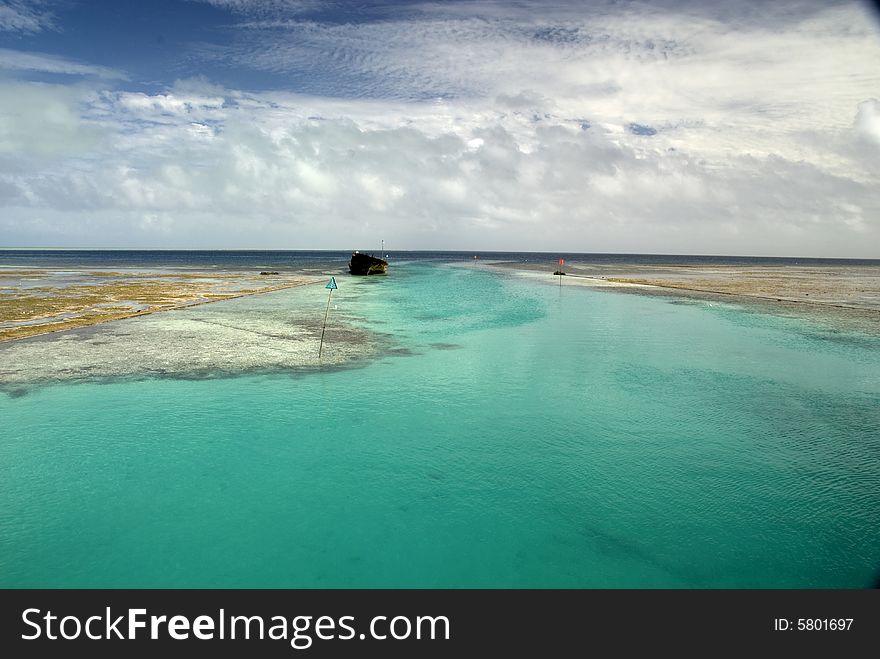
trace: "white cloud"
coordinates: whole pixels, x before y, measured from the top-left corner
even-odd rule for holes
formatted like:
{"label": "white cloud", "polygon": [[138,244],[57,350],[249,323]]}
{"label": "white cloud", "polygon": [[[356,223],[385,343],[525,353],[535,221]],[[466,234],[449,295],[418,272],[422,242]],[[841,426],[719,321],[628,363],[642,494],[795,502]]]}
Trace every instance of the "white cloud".
{"label": "white cloud", "polygon": [[[76,167],[65,161],[4,178],[17,192],[7,197],[17,208],[17,234],[28,234],[21,217],[39,217],[39,231],[46,232],[46,208],[69,231],[87,216],[82,239],[99,235],[112,244],[129,244],[234,246],[242,244],[298,248],[356,246],[382,235],[402,246],[549,249],[684,251],[735,251],[796,254],[858,249],[879,236],[877,188],[838,177],[813,164],[772,157],[739,155],[721,163],[705,161],[684,151],[644,146],[630,133],[610,133],[561,120],[523,123],[503,105],[473,113],[467,106],[448,103],[398,107],[373,103],[341,103],[279,94],[261,96],[228,91],[223,103],[168,100],[168,94],[139,98],[133,107],[131,94],[115,93],[92,99],[92,118],[84,121],[113,131],[103,142],[79,151]],[[192,122],[191,115],[200,108],[212,114],[212,126]],[[108,223],[95,232],[99,218]]]}
{"label": "white cloud", "polygon": [[50,29],[54,27],[54,16],[43,8],[47,3],[43,0],[5,0],[0,3],[0,31],[31,33],[39,32],[45,29]]}
{"label": "white cloud", "polygon": [[191,1],[204,3],[218,8],[253,17],[270,17],[296,15],[317,10],[327,3],[322,0],[192,0]]}
{"label": "white cloud", "polygon": [[147,117],[157,114],[165,116],[200,116],[205,113],[221,108],[225,102],[223,97],[184,96],[172,93],[153,95],[149,95],[142,93],[124,93],[119,95],[118,100],[119,105],[126,110]]}
{"label": "white cloud", "polygon": [[[82,150],[96,146],[99,136],[98,128],[83,121],[81,114],[90,94],[83,89],[46,85],[0,81],[0,98],[4,99],[0,109],[0,156],[4,155],[22,158],[76,155]],[[19,167],[24,166],[22,161],[17,163]]]}
{"label": "white cloud", "polygon": [[876,99],[869,99],[859,104],[855,123],[855,127],[858,134],[880,145],[880,102]]}
{"label": "white cloud", "polygon": [[106,79],[126,79],[125,74],[112,68],[79,63],[65,58],[43,53],[22,51],[0,48],[0,68],[9,71],[29,71],[80,76],[93,76]]}
{"label": "white cloud", "polygon": [[745,151],[762,155],[782,153],[791,158],[826,158],[827,154],[808,153],[811,133],[847,129],[854,105],[877,92],[880,78],[868,62],[880,60],[880,37],[864,6],[856,4],[799,3],[747,4],[729,3],[705,7],[680,4],[669,7],[631,3],[563,4],[541,3],[539,12],[533,4],[491,3],[444,3],[417,5],[384,20],[327,24],[291,18],[245,21],[240,39],[229,49],[203,49],[203,55],[234,65],[293,77],[311,93],[341,97],[417,99],[493,99],[530,118],[549,114],[611,126],[644,125],[663,131],[668,139],[693,146],[695,139],[716,158]]}

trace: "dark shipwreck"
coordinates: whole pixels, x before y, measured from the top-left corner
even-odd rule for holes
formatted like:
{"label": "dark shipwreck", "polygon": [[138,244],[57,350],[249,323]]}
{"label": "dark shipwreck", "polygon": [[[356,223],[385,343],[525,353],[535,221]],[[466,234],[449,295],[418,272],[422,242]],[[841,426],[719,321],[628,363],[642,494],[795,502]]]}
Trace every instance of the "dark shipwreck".
{"label": "dark shipwreck", "polygon": [[349,270],[352,275],[362,275],[385,274],[389,263],[383,259],[355,251],[352,255],[349,264]]}

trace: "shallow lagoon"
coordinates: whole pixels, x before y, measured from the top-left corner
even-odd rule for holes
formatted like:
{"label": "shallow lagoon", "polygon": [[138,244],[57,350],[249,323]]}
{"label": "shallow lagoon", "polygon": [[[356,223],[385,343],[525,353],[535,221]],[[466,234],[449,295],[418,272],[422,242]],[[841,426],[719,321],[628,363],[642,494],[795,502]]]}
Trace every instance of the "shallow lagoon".
{"label": "shallow lagoon", "polygon": [[[14,396],[0,394],[0,585],[30,587],[860,587],[873,582],[880,564],[880,340],[868,336],[828,332],[805,321],[777,318],[732,305],[675,301],[536,282],[473,265],[396,263],[392,275],[379,281],[342,278],[337,313],[341,322],[381,334],[381,350],[348,368],[249,368],[246,376],[211,379],[138,376],[26,387]],[[204,306],[213,315],[310,307],[323,314],[318,290],[293,289]],[[192,341],[194,359],[213,346]],[[147,319],[107,324],[109,332]]]}

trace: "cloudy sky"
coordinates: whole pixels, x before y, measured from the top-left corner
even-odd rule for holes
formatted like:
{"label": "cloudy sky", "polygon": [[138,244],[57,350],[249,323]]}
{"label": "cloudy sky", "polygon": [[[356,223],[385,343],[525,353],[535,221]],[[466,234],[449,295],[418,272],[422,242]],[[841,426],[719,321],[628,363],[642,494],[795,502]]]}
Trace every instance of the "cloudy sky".
{"label": "cloudy sky", "polygon": [[435,249],[791,255],[880,258],[880,19],[873,5],[859,2],[734,0],[452,2],[287,0],[0,0],[0,246],[179,248],[364,249],[385,240],[390,249]]}

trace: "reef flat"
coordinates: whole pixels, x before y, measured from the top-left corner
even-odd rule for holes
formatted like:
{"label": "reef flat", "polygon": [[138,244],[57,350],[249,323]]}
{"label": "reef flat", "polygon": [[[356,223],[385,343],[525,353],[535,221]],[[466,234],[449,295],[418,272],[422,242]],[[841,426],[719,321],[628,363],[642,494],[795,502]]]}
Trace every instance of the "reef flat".
{"label": "reef flat", "polygon": [[[22,395],[34,386],[55,383],[155,378],[202,379],[254,373],[284,372],[289,373],[355,365],[366,361],[386,349],[384,336],[361,328],[349,312],[333,309],[325,334],[322,356],[318,357],[325,300],[322,286],[303,286],[273,291],[265,295],[246,295],[212,304],[193,305],[120,321],[73,328],[0,344],[0,391],[13,396]],[[341,295],[340,302],[345,307],[347,298]]]}
{"label": "reef flat", "polygon": [[[828,326],[880,335],[880,265],[834,265],[714,264],[696,265],[671,262],[652,265],[622,261],[612,264],[590,263],[588,258],[566,259],[564,284],[579,284],[624,293],[719,301],[746,305],[774,315],[808,318]],[[548,282],[557,283],[558,279],[550,275],[557,268],[554,260],[545,262],[492,262],[492,267],[534,276],[545,272]]]}
{"label": "reef flat", "polygon": [[0,269],[0,342],[91,325],[166,310],[299,286],[320,281],[314,277],[291,274],[220,273],[108,271],[62,271],[43,269]]}

